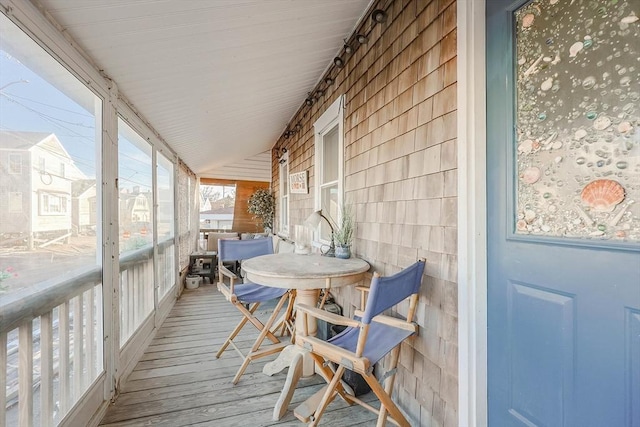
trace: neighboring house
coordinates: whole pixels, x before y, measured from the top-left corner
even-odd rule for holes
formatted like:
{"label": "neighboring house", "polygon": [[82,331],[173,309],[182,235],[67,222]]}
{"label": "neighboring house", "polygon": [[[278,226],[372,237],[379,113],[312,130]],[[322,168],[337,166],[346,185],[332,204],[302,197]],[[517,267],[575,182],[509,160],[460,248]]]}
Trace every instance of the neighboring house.
{"label": "neighboring house", "polygon": [[133,234],[138,233],[146,235],[150,231],[152,219],[153,200],[151,191],[141,193],[139,187],[135,186],[131,192],[127,190],[120,192],[120,205],[119,209],[120,215],[119,219],[120,223],[120,229],[126,232]]}
{"label": "neighboring house", "polygon": [[231,229],[233,226],[234,206],[222,207],[200,212],[201,228],[212,229]]}
{"label": "neighboring house", "polygon": [[54,133],[0,131],[0,221],[0,233],[3,241],[27,239],[29,247],[68,235],[72,229],[72,184],[75,179],[85,178]]}
{"label": "neighboring house", "polygon": [[96,212],[97,194],[95,179],[76,180],[72,184],[72,216],[73,232],[79,234],[93,234],[96,232],[97,218]]}

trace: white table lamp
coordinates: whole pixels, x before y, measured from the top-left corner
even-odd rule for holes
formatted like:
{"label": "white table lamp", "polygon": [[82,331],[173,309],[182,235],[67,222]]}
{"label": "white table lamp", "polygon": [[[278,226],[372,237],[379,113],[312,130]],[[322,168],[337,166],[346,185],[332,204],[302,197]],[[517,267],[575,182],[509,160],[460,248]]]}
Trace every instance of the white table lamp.
{"label": "white table lamp", "polygon": [[322,210],[317,210],[310,215],[304,222],[304,224],[311,228],[318,229],[316,228],[320,225],[321,219],[325,220],[329,226],[331,231],[331,241],[330,246],[327,252],[323,253],[324,256],[334,257],[335,255],[334,230],[332,225],[328,218],[322,214]]}

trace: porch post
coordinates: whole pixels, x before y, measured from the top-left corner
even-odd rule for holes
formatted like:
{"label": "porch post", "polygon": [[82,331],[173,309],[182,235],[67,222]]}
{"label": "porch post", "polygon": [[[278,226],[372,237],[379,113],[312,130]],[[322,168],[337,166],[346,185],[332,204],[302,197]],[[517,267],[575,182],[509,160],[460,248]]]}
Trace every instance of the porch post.
{"label": "porch post", "polygon": [[458,94],[458,122],[457,126],[458,142],[458,211],[459,289],[458,293],[459,341],[458,377],[459,381],[459,426],[482,427],[487,426],[487,308],[486,237],[486,155],[485,30],[485,0],[458,0],[457,10]]}
{"label": "porch post", "polygon": [[103,105],[102,153],[100,181],[102,185],[102,221],[103,285],[104,347],[103,354],[106,377],[104,398],[108,401],[113,397],[120,379],[120,305],[119,270],[119,196],[117,179],[118,175],[118,118],[117,111],[118,89],[114,81],[110,81],[108,96]]}

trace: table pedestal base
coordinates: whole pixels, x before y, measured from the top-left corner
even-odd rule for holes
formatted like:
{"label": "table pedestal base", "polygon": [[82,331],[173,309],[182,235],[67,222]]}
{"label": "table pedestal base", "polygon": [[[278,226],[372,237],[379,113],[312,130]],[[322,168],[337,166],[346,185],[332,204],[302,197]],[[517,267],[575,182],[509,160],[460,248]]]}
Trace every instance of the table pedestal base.
{"label": "table pedestal base", "polygon": [[[286,413],[299,380],[303,376],[304,354],[301,352],[296,352],[292,359],[284,386],[274,408],[273,417],[274,421],[280,420]],[[306,357],[310,360],[313,360],[309,357]]]}
{"label": "table pedestal base", "polygon": [[[281,351],[276,359],[265,364],[263,368],[263,373],[269,376],[272,376],[291,366],[295,355],[299,353],[307,353],[306,351],[295,345],[291,344],[286,347]],[[314,374],[314,365],[312,357],[303,357],[303,376],[308,377]]]}
{"label": "table pedestal base", "polygon": [[[286,347],[274,361],[266,364],[262,372],[268,375],[272,375],[283,370],[287,365],[289,369],[286,380],[279,398],[274,408],[273,419],[278,420],[282,418],[286,412],[296,387],[298,380],[302,377],[309,377],[315,374],[314,362],[308,351],[299,346],[291,345]],[[318,300],[319,290],[315,289],[306,290],[297,290],[296,302],[308,305],[315,306]],[[303,328],[303,319],[301,315],[296,318],[296,330],[300,332]],[[309,322],[309,335],[316,335],[316,326],[315,322]]]}

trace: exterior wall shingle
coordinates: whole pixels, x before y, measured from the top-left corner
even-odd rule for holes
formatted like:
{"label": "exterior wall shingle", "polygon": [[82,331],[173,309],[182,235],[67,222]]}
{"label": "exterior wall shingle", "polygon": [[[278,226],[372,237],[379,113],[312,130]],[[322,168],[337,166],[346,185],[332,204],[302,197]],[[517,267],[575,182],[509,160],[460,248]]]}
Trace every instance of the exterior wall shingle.
{"label": "exterior wall shingle", "polygon": [[[335,82],[312,107],[302,106],[289,125],[301,124],[303,130],[289,138],[278,140],[275,146],[288,148],[291,173],[309,170],[309,195],[291,194],[290,199],[290,224],[301,224],[313,209],[314,159],[313,123],[339,95],[345,94],[345,198],[355,213],[357,225],[354,249],[356,256],[366,259],[381,275],[394,273],[423,257],[428,258],[416,320],[420,327],[419,335],[402,347],[394,397],[415,425],[457,426],[458,358],[457,289],[457,206],[456,71],[456,2],[452,0],[394,0],[387,3],[388,22],[373,27],[367,44],[357,48],[337,74]],[[359,294],[352,288],[334,292],[346,315],[351,315],[359,302]],[[274,149],[273,170],[273,190],[278,191],[278,157]],[[399,307],[400,314],[406,313],[406,307]]]}

